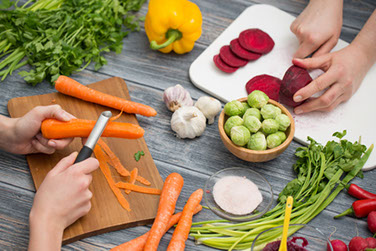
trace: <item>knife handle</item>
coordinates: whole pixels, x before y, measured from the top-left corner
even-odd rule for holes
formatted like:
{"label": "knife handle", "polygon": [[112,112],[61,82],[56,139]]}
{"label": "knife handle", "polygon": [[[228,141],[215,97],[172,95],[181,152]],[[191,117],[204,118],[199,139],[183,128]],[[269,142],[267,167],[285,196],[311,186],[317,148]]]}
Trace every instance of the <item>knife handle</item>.
{"label": "knife handle", "polygon": [[74,163],[77,163],[82,161],[88,158],[92,155],[93,150],[90,148],[86,146],[83,146],[83,147],[80,151]]}

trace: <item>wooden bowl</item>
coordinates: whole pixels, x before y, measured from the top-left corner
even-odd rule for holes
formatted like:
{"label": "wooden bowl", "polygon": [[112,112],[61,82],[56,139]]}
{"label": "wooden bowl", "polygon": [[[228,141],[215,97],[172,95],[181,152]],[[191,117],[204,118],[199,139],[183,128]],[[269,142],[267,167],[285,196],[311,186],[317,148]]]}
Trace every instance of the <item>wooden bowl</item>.
{"label": "wooden bowl", "polygon": [[[292,116],[288,110],[281,104],[271,99],[267,102],[280,108],[283,114],[286,114],[290,119],[291,123],[285,132],[286,134],[286,140],[282,144],[275,148],[271,149],[257,151],[238,146],[234,144],[225,132],[224,127],[225,123],[229,117],[225,114],[223,109],[219,117],[218,122],[219,133],[223,143],[230,152],[239,158],[246,161],[253,162],[263,162],[271,160],[277,157],[286,150],[289,145],[294,137],[295,127],[294,120]],[[237,99],[242,102],[246,102],[248,97]]]}

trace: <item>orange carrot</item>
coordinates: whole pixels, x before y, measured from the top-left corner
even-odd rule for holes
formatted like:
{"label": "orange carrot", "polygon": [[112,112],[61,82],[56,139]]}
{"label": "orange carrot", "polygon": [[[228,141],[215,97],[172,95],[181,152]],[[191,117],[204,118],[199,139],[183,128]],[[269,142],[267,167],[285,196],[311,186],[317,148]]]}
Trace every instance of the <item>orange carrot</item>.
{"label": "orange carrot", "polygon": [[[147,239],[149,235],[149,231],[147,233],[132,240],[115,247],[110,250],[112,251],[142,251],[145,245]],[[170,220],[164,232],[164,234],[173,226],[178,223],[181,217],[182,213],[183,212],[179,212],[179,213],[173,215]],[[202,206],[200,205],[195,209],[194,214],[195,214],[202,210]]]}
{"label": "orange carrot", "polygon": [[78,98],[86,101],[98,104],[120,110],[123,110],[124,112],[131,113],[139,114],[145,116],[154,116],[158,113],[152,107],[139,103],[123,99],[118,97],[103,93],[99,91],[89,88],[70,78],[62,75],[61,74],[55,83],[55,89],[60,92],[64,94]]}
{"label": "orange carrot", "polygon": [[99,146],[95,146],[94,151],[94,153],[99,162],[100,166],[99,164],[101,170],[105,177],[111,189],[115,195],[122,207],[128,211],[131,211],[130,206],[128,202],[124,197],[120,190],[115,184],[114,180],[112,178],[110,169],[105,160],[104,152],[102,150]]}
{"label": "orange carrot", "polygon": [[[95,120],[72,119],[67,122],[60,121],[56,119],[47,119],[42,122],[41,129],[42,133],[45,138],[51,139],[55,139],[77,137],[88,137],[96,122]],[[112,122],[108,122],[108,123],[102,135],[104,137],[112,137],[132,139],[137,139],[143,137],[144,131],[140,126],[133,124],[128,123]]]}
{"label": "orange carrot", "polygon": [[[139,169],[135,168],[131,171],[130,176],[129,183],[133,185],[135,183],[136,179],[136,178],[138,175],[138,170]],[[127,194],[128,194],[132,191],[128,189],[126,189],[125,192]]]}
{"label": "orange carrot", "polygon": [[193,218],[195,208],[199,205],[202,199],[203,193],[203,189],[199,189],[192,193],[183,209],[182,214],[177,226],[174,231],[173,235],[168,246],[167,251],[184,251],[185,247],[185,242],[188,238],[188,237],[192,223],[192,216]]}
{"label": "orange carrot", "polygon": [[160,241],[164,233],[170,219],[174,212],[175,208],[176,202],[180,194],[184,181],[180,174],[176,173],[171,173],[166,179],[164,184],[162,190],[160,197],[158,209],[156,217],[150,231],[144,250],[145,251],[157,250]]}
{"label": "orange carrot", "polygon": [[152,188],[139,186],[134,184],[123,182],[120,182],[116,183],[116,185],[118,188],[125,189],[131,191],[142,193],[159,195],[160,193],[161,195],[161,190],[156,188]]}
{"label": "orange carrot", "polygon": [[[109,162],[116,170],[120,175],[125,177],[130,176],[130,174],[128,170],[123,166],[118,158],[112,151],[104,141],[100,138],[97,143],[105,152],[109,157]],[[151,183],[147,180],[144,178],[140,176],[138,176],[137,175],[136,180],[145,185],[148,185],[148,187]]]}

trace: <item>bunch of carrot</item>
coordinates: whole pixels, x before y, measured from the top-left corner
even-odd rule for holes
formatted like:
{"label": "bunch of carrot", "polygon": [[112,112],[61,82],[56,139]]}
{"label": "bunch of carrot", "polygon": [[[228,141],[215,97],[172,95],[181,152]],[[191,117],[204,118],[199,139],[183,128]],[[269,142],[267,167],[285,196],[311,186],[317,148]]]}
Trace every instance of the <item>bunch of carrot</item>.
{"label": "bunch of carrot", "polygon": [[[130,194],[131,191],[142,193],[158,195],[162,193],[160,189],[152,188],[136,185],[135,182],[137,181],[145,185],[149,186],[152,184],[150,182],[141,176],[138,175],[138,170],[139,169],[135,168],[130,172],[122,165],[120,161],[117,157],[110,149],[106,143],[102,139],[98,139],[98,145],[94,148],[94,153],[99,162],[100,168],[106,179],[111,189],[115,195],[122,207],[128,211],[132,211],[131,210],[129,203],[122,194],[120,189],[126,189],[126,194]],[[109,165],[115,168],[115,169],[120,175],[125,177],[129,177],[129,182],[121,182],[115,183],[112,177],[111,172]]]}
{"label": "bunch of carrot", "polygon": [[202,208],[200,204],[203,194],[203,190],[199,189],[192,193],[184,207],[182,212],[173,215],[175,208],[176,202],[179,196],[184,183],[183,177],[177,173],[172,173],[167,177],[163,186],[156,217],[150,231],[137,238],[113,248],[112,251],[153,251],[157,250],[160,241],[163,236],[173,225],[177,224],[167,249],[168,251],[172,251],[184,250],[185,246],[185,242],[188,238],[189,233],[192,223],[192,219],[193,215],[199,212]]}

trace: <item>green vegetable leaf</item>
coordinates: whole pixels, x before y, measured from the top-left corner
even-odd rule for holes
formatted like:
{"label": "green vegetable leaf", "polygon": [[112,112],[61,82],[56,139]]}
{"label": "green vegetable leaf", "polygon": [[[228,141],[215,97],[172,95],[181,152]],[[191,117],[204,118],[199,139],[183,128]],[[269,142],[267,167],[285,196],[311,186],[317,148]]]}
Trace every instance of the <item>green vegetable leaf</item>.
{"label": "green vegetable leaf", "polygon": [[11,6],[15,3],[9,0],[2,0],[0,3],[0,9],[7,9],[11,7]]}
{"label": "green vegetable leaf", "polygon": [[139,161],[142,155],[143,157],[145,155],[143,151],[138,151],[138,152],[134,154],[134,157],[136,161]]}

